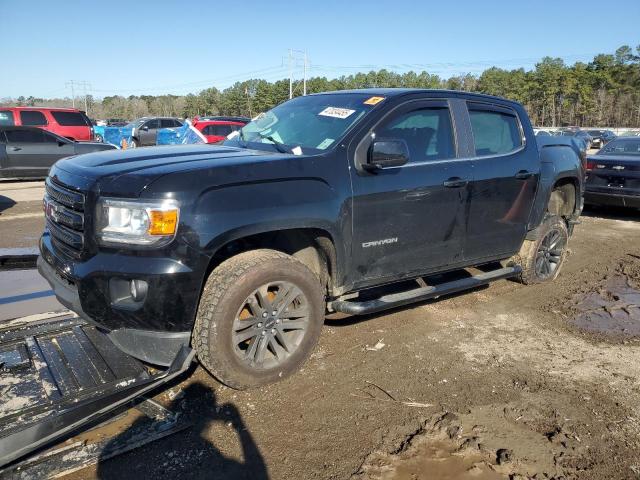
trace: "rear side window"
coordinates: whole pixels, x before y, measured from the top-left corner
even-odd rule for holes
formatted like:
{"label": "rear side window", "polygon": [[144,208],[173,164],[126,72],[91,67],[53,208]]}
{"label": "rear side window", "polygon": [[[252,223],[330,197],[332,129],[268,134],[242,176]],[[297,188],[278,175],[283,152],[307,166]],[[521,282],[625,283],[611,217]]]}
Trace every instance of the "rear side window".
{"label": "rear side window", "polygon": [[79,112],[54,111],[50,111],[53,117],[59,125],[64,126],[89,126],[90,124],[88,118]]}
{"label": "rear side window", "polygon": [[17,129],[13,130],[6,130],[5,132],[8,143],[44,143],[46,139],[43,131],[38,129],[29,130],[25,129]]}
{"label": "rear side window", "polygon": [[516,113],[506,108],[486,106],[484,105],[469,104],[469,112],[474,139],[475,151],[476,156],[482,156],[506,154],[514,151],[522,146],[522,140],[519,121]]}
{"label": "rear side window", "polygon": [[181,124],[177,121],[173,119],[161,119],[161,128],[172,128],[181,126]]}
{"label": "rear side window", "polygon": [[232,130],[230,125],[207,125],[203,131],[204,135],[217,136],[226,136],[230,134]]}
{"label": "rear side window", "polygon": [[376,138],[401,139],[405,140],[409,148],[411,162],[446,159],[455,158],[452,123],[448,108],[437,108],[424,108],[397,115],[393,115],[382,123],[376,130]]}
{"label": "rear side window", "polygon": [[46,119],[43,113],[39,111],[20,111],[21,124],[27,126],[40,126],[47,125]]}
{"label": "rear side window", "polygon": [[8,126],[12,126],[14,125],[14,121],[13,112],[8,110],[0,110],[0,125]]}

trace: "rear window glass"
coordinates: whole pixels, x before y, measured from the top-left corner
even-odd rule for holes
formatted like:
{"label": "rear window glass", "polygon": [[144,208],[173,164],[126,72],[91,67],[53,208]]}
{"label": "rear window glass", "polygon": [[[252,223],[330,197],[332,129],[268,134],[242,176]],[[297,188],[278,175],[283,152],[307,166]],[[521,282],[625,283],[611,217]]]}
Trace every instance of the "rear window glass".
{"label": "rear window glass", "polygon": [[229,135],[232,131],[231,125],[209,125],[204,128],[203,133],[204,135],[217,136],[225,136]]}
{"label": "rear window glass", "polygon": [[640,139],[636,140],[614,140],[610,142],[601,150],[600,150],[599,154],[608,154],[631,155],[640,155]]}
{"label": "rear window glass", "polygon": [[43,113],[39,111],[20,111],[20,117],[22,125],[29,126],[40,126],[47,125],[46,119]]}
{"label": "rear window glass", "polygon": [[87,118],[82,114],[78,112],[52,111],[50,112],[58,124],[62,126],[89,126],[90,124]]}
{"label": "rear window glass", "polygon": [[475,149],[475,154],[478,156],[497,155],[509,153],[519,148],[522,144],[518,119],[515,113],[511,114],[505,112],[501,110],[492,110],[485,107],[474,108],[471,104],[469,110],[470,117],[474,139]]}
{"label": "rear window glass", "polygon": [[0,125],[3,125],[10,126],[14,125],[14,121],[13,112],[11,111],[6,111],[0,110]]}

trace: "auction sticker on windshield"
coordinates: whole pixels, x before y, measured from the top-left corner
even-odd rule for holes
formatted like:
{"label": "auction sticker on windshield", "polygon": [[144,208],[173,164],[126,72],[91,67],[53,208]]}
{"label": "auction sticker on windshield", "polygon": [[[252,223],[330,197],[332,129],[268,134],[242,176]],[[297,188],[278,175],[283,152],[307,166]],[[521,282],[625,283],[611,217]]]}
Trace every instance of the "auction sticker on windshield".
{"label": "auction sticker on windshield", "polygon": [[336,118],[345,119],[347,118],[355,112],[355,110],[343,108],[333,107],[327,107],[322,111],[318,115]]}
{"label": "auction sticker on windshield", "polygon": [[376,96],[372,96],[374,97],[371,97],[365,101],[364,100],[364,104],[369,105],[375,105],[379,103],[385,99],[385,97]]}

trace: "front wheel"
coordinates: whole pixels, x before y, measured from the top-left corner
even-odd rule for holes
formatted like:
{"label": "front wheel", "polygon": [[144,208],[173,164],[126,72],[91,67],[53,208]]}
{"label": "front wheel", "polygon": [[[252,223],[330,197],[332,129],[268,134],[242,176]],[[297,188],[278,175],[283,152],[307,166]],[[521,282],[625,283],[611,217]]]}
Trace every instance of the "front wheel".
{"label": "front wheel", "polygon": [[560,216],[552,215],[546,218],[538,228],[536,240],[525,240],[518,255],[513,258],[511,263],[520,265],[522,269],[520,279],[523,284],[534,284],[554,280],[558,275],[567,255],[567,247],[569,235],[565,221]]}
{"label": "front wheel", "polygon": [[202,294],[194,328],[192,341],[200,362],[214,377],[232,388],[241,389],[253,387],[279,380],[297,371],[310,355],[318,340],[324,319],[325,305],[323,291],[317,277],[305,265],[289,255],[273,250],[263,249],[242,253],[224,262],[210,274]]}

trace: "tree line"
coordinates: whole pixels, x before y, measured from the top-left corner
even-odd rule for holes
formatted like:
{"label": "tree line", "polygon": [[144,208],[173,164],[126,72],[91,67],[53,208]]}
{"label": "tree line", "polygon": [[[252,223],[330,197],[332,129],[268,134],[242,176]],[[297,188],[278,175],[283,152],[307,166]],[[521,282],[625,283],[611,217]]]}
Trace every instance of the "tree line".
{"label": "tree line", "polygon": [[[584,126],[640,127],[640,45],[634,49],[626,45],[619,48],[612,54],[598,54],[589,63],[579,62],[569,66],[560,58],[545,57],[530,70],[520,69],[508,70],[496,67],[489,68],[478,75],[467,74],[443,78],[425,71],[397,73],[384,69],[334,78],[314,77],[307,80],[307,92],[312,93],[335,90],[377,87],[405,87],[462,90],[501,96],[523,103],[535,125],[546,126],[579,125]],[[197,115],[242,115],[251,117],[289,99],[289,79],[271,82],[261,79],[249,79],[222,90],[212,87],[193,94],[175,95],[106,96],[101,100],[87,96],[87,111],[92,118],[118,118],[131,119],[147,115],[190,117]],[[46,99],[31,97],[7,98],[0,100],[0,105],[46,106],[71,107],[71,98]],[[295,82],[294,96],[302,95],[301,83]],[[75,100],[77,108],[84,109],[84,96]]]}

